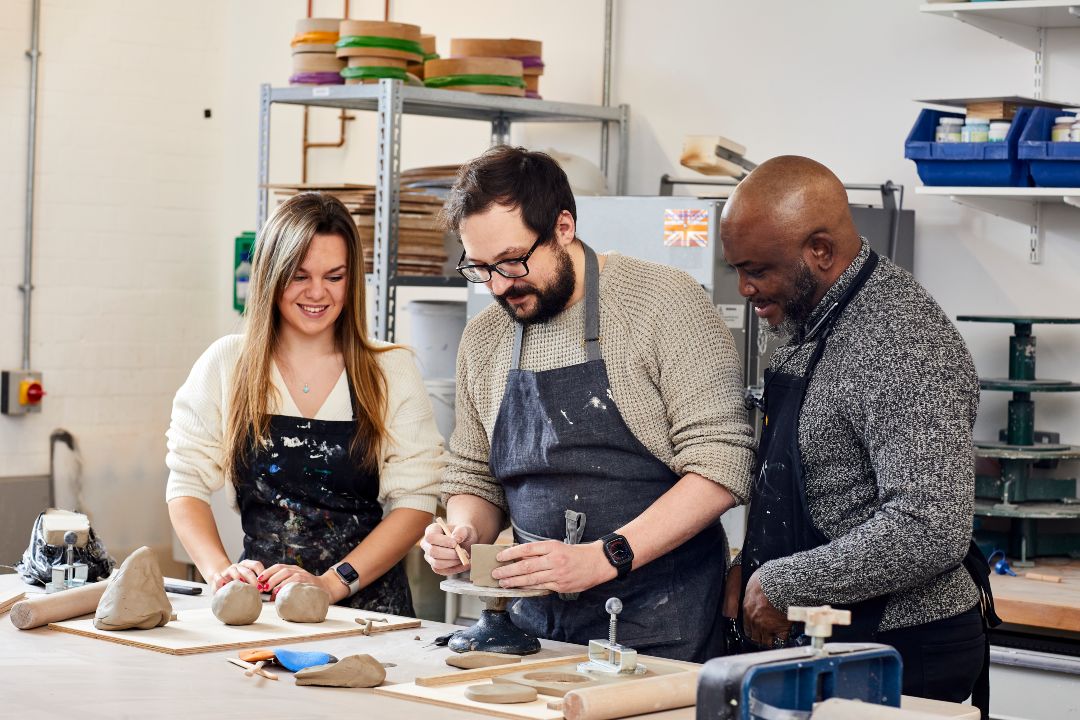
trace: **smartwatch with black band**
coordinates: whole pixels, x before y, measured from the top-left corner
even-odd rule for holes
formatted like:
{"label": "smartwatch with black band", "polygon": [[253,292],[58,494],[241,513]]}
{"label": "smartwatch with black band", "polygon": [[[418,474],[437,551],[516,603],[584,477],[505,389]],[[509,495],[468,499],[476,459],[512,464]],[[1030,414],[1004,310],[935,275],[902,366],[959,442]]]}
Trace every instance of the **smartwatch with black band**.
{"label": "smartwatch with black band", "polygon": [[358,574],[354,568],[347,562],[341,562],[333,568],[341,582],[347,586],[349,590],[349,597],[358,592],[360,588],[360,579]]}
{"label": "smartwatch with black band", "polygon": [[615,533],[611,533],[600,538],[604,554],[613,567],[617,570],[617,579],[623,579],[631,572],[634,554],[625,536]]}

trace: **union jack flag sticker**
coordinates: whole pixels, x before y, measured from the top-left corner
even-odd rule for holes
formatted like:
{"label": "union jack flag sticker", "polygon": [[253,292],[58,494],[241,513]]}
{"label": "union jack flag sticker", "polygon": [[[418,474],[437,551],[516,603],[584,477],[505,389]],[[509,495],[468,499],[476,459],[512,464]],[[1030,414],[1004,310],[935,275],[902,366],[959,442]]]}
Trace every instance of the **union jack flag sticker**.
{"label": "union jack flag sticker", "polygon": [[666,209],[664,215],[664,245],[668,247],[708,247],[709,210],[705,209]]}

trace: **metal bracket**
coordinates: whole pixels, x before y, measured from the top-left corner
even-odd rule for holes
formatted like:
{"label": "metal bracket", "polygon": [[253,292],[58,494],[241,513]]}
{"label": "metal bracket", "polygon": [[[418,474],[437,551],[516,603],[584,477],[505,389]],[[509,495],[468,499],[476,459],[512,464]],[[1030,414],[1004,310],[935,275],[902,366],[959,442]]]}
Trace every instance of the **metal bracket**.
{"label": "metal bracket", "polygon": [[403,105],[400,80],[382,79],[379,83],[377,145],[376,198],[375,203],[373,257],[374,324],[373,332],[377,339],[393,342],[395,334],[397,257],[400,198],[399,178],[400,174],[401,124]]}
{"label": "metal bracket", "polygon": [[955,203],[1028,226],[1029,230],[1029,264],[1040,264],[1042,241],[1044,233],[1042,219],[1042,203],[1037,202],[991,197],[979,197],[950,195],[950,199]]}
{"label": "metal bracket", "polygon": [[492,119],[491,124],[491,146],[506,145],[510,144],[510,128],[511,124],[509,118],[500,114]]}
{"label": "metal bracket", "polygon": [[1035,52],[1033,86],[1033,97],[1036,99],[1041,99],[1044,85],[1045,85],[1045,65],[1046,33],[1045,28],[1039,28],[1037,32],[1038,34],[1038,46]]}
{"label": "metal bracket", "polygon": [[951,17],[994,35],[1004,40],[1011,42],[1034,52],[1039,52],[1039,31],[1034,28],[1007,21],[988,17],[969,11],[957,11],[951,13]]}
{"label": "metal bracket", "polygon": [[268,195],[269,191],[267,187],[269,174],[270,142],[269,138],[271,105],[270,99],[271,91],[271,84],[262,84],[260,88],[260,101],[258,147],[258,170],[256,231],[260,233],[268,215]]}
{"label": "metal bracket", "polygon": [[1029,229],[1029,263],[1034,264],[1041,264],[1041,251],[1043,235],[1043,230],[1042,215],[1043,207],[1041,203],[1036,203],[1034,208],[1035,214],[1035,218],[1034,222]]}

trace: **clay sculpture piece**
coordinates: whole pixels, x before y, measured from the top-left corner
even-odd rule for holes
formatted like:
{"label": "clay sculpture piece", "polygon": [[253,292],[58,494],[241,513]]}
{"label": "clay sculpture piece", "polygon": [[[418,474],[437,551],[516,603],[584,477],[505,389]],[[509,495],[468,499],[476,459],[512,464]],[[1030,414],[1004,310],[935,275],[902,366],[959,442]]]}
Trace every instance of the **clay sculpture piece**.
{"label": "clay sculpture piece", "polygon": [[259,619],[262,609],[262,602],[260,594],[254,585],[238,580],[233,580],[221,588],[214,594],[211,607],[214,616],[226,625],[246,625],[254,623]]}
{"label": "clay sculpture piece", "polygon": [[463,669],[475,669],[507,664],[517,663],[521,662],[521,656],[500,653],[477,651],[451,655],[445,661],[447,665]]}
{"label": "clay sculpture piece", "polygon": [[507,684],[500,685],[488,684],[470,686],[465,689],[465,697],[476,702],[503,704],[521,703],[530,702],[537,699],[538,693],[536,689],[519,685]]}
{"label": "clay sculpture piece", "polygon": [[495,560],[496,555],[503,550],[511,546],[509,545],[474,544],[470,549],[471,557],[470,579],[476,586],[491,587],[499,587],[499,582],[491,576],[492,569],[511,563],[499,562]]}
{"label": "clay sculpture piece", "polygon": [[278,592],[275,602],[275,607],[279,617],[287,621],[302,623],[312,623],[323,622],[326,617],[330,603],[330,595],[320,587],[311,584],[291,583],[286,585]]}
{"label": "clay sculpture piece", "polygon": [[362,688],[375,687],[382,683],[386,675],[385,668],[372,655],[360,654],[345,657],[334,663],[305,668],[295,673],[296,685],[313,685],[337,687]]}
{"label": "clay sculpture piece", "polygon": [[150,548],[144,546],[132,553],[112,576],[97,606],[94,621],[95,629],[104,630],[149,629],[167,624],[174,613],[165,592],[163,577],[155,555]]}

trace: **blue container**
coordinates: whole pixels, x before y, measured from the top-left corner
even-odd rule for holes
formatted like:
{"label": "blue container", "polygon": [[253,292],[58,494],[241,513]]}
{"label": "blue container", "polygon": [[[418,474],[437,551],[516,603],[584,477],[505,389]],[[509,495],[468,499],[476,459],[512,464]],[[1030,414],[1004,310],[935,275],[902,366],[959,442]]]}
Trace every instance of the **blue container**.
{"label": "blue container", "polygon": [[1014,186],[1023,187],[1031,185],[1027,163],[1018,155],[1018,141],[1031,113],[1031,107],[1021,107],[1017,111],[1005,141],[980,143],[934,143],[936,129],[942,117],[965,117],[960,114],[927,109],[922,110],[905,143],[905,158],[915,161],[920,179],[928,186]]}
{"label": "blue container", "polygon": [[1036,107],[1020,138],[1019,149],[1020,157],[1029,163],[1032,177],[1036,186],[1080,188],[1080,142],[1051,142],[1051,131],[1056,117],[1073,114],[1051,108]]}

